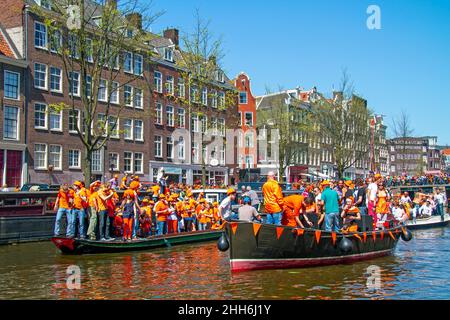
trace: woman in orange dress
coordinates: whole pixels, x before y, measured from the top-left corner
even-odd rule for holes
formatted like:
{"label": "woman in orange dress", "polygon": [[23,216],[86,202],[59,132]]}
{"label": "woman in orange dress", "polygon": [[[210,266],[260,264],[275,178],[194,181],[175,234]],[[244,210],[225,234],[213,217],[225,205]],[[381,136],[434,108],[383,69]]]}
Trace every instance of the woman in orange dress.
{"label": "woman in orange dress", "polygon": [[389,195],[385,187],[382,183],[378,185],[377,200],[376,208],[377,218],[377,227],[379,228],[383,228],[384,223],[387,219],[387,218],[389,211],[389,199],[390,201]]}

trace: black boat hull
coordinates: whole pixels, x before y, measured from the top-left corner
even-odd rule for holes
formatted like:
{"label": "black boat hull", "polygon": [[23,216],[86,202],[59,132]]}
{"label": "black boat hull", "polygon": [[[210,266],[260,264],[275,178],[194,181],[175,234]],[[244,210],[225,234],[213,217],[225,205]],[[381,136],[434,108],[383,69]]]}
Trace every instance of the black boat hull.
{"label": "black boat hull", "polygon": [[253,223],[241,222],[232,222],[226,226],[226,232],[230,245],[230,263],[232,271],[243,271],[263,269],[298,268],[350,263],[386,256],[393,252],[402,232],[400,227],[384,231],[359,233],[345,235],[347,239],[351,241],[351,248],[350,252],[344,252],[340,245],[344,234],[306,229],[305,230],[264,224],[255,227]]}

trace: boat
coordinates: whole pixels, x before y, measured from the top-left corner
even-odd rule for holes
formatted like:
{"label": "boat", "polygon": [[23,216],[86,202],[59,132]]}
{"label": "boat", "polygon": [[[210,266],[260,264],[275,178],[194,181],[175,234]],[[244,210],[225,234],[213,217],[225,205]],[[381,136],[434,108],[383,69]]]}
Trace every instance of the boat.
{"label": "boat", "polygon": [[224,230],[209,230],[207,231],[197,231],[186,233],[169,234],[161,236],[157,236],[146,239],[127,241],[98,241],[78,239],[74,238],[54,237],[51,240],[63,254],[79,255],[84,254],[115,253],[134,251],[139,251],[185,244],[194,243],[213,241],[219,239]]}
{"label": "boat", "polygon": [[382,231],[370,231],[347,234],[311,229],[301,229],[290,227],[239,221],[232,221],[225,226],[225,234],[219,239],[218,246],[219,250],[224,251],[229,250],[231,268],[232,272],[266,269],[277,269],[310,267],[349,263],[381,257],[392,254],[400,237],[406,241],[411,240],[412,234],[408,229],[398,226]]}
{"label": "boat", "polygon": [[443,221],[441,217],[442,216],[432,216],[428,218],[421,218],[416,219],[416,223],[412,220],[407,221],[407,228],[411,230],[416,230],[433,228],[446,227],[450,224],[450,215],[445,213]]}

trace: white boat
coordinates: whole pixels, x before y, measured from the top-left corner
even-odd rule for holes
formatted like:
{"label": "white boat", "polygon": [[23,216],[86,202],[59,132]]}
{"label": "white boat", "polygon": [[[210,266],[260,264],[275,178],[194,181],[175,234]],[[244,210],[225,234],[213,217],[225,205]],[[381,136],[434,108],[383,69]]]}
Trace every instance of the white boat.
{"label": "white boat", "polygon": [[412,230],[423,229],[431,228],[444,227],[448,226],[450,223],[450,215],[445,213],[443,221],[441,217],[442,216],[432,216],[428,218],[417,218],[415,223],[412,219],[407,222],[407,228]]}

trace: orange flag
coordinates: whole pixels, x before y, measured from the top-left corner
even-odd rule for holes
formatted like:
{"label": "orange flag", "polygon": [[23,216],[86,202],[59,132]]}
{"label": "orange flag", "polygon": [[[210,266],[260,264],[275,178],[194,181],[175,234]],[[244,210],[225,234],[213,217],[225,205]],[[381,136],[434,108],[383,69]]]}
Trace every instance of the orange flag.
{"label": "orange flag", "polygon": [[336,234],[336,232],[332,232],[331,237],[332,237],[333,245],[337,244],[336,243],[336,237],[337,239]]}
{"label": "orange flag", "polygon": [[233,235],[237,234],[236,233],[236,232],[238,225],[236,222],[234,222],[230,224],[232,229]]}
{"label": "orange flag", "polygon": [[396,239],[392,232],[390,231],[389,230],[389,234],[393,240],[397,240]]}
{"label": "orange flag", "polygon": [[296,228],[297,236],[302,236],[304,233],[304,229],[297,229]]}
{"label": "orange flag", "polygon": [[363,236],[364,242],[368,241],[367,240],[367,233],[365,232],[364,231]]}
{"label": "orange flag", "polygon": [[282,227],[277,227],[276,230],[277,234],[277,238],[278,240],[281,236],[284,230],[284,228]]}
{"label": "orange flag", "polygon": [[359,235],[355,233],[354,236],[360,240],[361,242],[362,240],[362,239]]}
{"label": "orange flag", "polygon": [[376,233],[374,230],[372,233],[373,240],[375,241],[376,239]]}
{"label": "orange flag", "polygon": [[316,230],[315,232],[315,236],[317,243],[318,244],[319,244],[321,236],[321,230]]}
{"label": "orange flag", "polygon": [[261,224],[254,223],[253,226],[254,236],[256,237],[261,227]]}
{"label": "orange flag", "polygon": [[383,240],[384,238],[384,231],[381,231],[380,235],[380,239]]}

